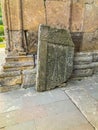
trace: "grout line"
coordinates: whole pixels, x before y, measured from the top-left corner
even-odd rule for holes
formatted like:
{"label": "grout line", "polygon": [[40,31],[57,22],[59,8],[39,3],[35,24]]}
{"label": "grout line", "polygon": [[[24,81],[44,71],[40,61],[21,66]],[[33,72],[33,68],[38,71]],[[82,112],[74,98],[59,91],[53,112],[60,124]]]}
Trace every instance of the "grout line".
{"label": "grout line", "polygon": [[95,126],[89,121],[85,115],[76,104],[72,99],[71,96],[69,96],[66,92],[65,90],[66,95],[68,96],[70,100],[75,106],[83,116],[87,121],[93,128],[95,130],[97,130]]}

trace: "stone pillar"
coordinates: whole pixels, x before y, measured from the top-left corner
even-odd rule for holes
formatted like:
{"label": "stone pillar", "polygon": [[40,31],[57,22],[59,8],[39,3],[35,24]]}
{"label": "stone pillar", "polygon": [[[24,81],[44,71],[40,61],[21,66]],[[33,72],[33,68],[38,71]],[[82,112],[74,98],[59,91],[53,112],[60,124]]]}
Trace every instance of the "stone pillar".
{"label": "stone pillar", "polygon": [[[44,1],[42,0],[23,0],[2,0],[3,14],[4,18],[5,31],[7,43],[7,48],[9,56],[10,55],[17,55],[29,53],[29,48],[31,47],[34,51],[31,53],[35,53],[37,49],[36,48],[35,41],[37,45],[36,35],[35,35],[37,32],[39,24],[41,23],[45,24],[45,16]],[[31,40],[32,39],[32,35],[33,35],[34,38],[33,39],[35,38],[35,40]],[[31,33],[33,34],[31,35],[30,35]],[[30,45],[33,44],[32,46]],[[29,33],[30,31],[30,34]]]}
{"label": "stone pillar", "polygon": [[22,20],[22,14],[21,1],[19,0],[13,0],[15,1],[9,0],[4,0],[2,1],[3,9],[3,15],[5,28],[5,32],[6,36],[5,34],[7,41],[7,47],[6,49],[8,50],[8,54],[13,55],[17,55],[22,52],[23,53],[25,53],[25,46],[24,46],[25,44],[23,31]]}
{"label": "stone pillar", "polygon": [[36,62],[35,61],[37,50],[37,33],[39,24],[43,23],[43,24],[47,23],[45,21],[45,14],[44,1],[42,0],[2,0],[3,18],[4,23],[5,27],[6,45],[7,43],[6,49],[8,53],[7,54],[7,58],[5,59],[6,61],[3,67],[4,72],[0,73],[0,92],[3,92],[22,87],[24,87],[26,88],[34,85],[35,81],[36,69],[34,69],[35,67]]}

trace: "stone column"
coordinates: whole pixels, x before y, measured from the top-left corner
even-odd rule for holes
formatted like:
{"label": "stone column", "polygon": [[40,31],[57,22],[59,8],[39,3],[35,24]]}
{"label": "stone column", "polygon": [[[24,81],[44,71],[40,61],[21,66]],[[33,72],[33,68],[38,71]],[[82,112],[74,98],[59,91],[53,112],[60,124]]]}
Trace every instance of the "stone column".
{"label": "stone column", "polygon": [[23,25],[22,10],[22,5],[21,0],[13,0],[15,1],[9,0],[2,0],[3,14],[3,19],[5,27],[5,33],[7,45],[8,54],[11,55],[20,55],[18,54],[23,53],[25,54],[26,52],[25,47],[25,43],[23,29]]}
{"label": "stone column", "polygon": [[[17,55],[29,53],[30,50],[30,53],[35,53],[37,51],[35,43],[36,45],[37,43],[36,36],[36,32],[37,34],[39,24],[45,24],[45,15],[44,0],[13,0],[2,0],[4,21],[5,28],[5,32],[7,41],[7,46],[8,54],[13,55]],[[34,50],[35,51],[31,52],[31,47],[33,51]],[[34,45],[31,45],[32,44]]]}

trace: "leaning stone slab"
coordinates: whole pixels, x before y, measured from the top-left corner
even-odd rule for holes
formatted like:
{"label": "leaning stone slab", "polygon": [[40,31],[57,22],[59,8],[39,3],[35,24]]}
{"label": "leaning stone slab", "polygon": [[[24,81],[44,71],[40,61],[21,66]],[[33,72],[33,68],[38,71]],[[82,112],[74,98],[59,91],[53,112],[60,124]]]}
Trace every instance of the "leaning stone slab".
{"label": "leaning stone slab", "polygon": [[37,79],[36,86],[38,91],[43,91],[52,89],[67,81],[71,75],[73,70],[73,65],[74,49],[74,45],[72,41],[71,37],[68,31],[63,29],[60,29],[52,28],[48,26],[41,25],[39,29],[38,47],[38,53],[37,64],[38,62],[37,71]]}

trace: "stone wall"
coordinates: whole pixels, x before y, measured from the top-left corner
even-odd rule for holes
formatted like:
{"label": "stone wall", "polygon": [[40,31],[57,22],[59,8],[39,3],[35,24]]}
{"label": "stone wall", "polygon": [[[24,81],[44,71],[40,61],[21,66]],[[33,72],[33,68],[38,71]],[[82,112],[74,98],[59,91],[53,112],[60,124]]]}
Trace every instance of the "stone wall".
{"label": "stone wall", "polygon": [[[23,50],[28,53],[36,53],[37,49],[37,33],[39,25],[40,24],[46,24],[50,26],[61,28],[65,28],[71,31],[73,42],[74,40],[75,48],[76,52],[98,50],[98,4],[97,0],[13,0],[2,0],[3,10],[4,17],[5,29],[8,33],[8,47],[10,51],[15,50],[17,51],[19,49],[20,52],[23,48]],[[20,42],[18,48],[15,45],[15,37],[21,37],[18,39]],[[13,31],[21,31],[21,33],[16,33],[18,34],[13,35]]]}
{"label": "stone wall", "polygon": [[74,68],[72,78],[81,78],[91,76],[94,74],[98,74],[98,51],[94,51],[96,52],[85,52],[77,53],[75,54],[74,63]]}
{"label": "stone wall", "polygon": [[[2,87],[3,88],[8,90],[14,85],[9,83],[13,81],[16,85],[25,87],[30,86],[35,82],[34,78],[36,73],[34,70],[35,64],[35,58],[31,58],[31,62],[28,62],[29,56],[31,57],[35,56],[37,52],[38,36],[38,29],[40,24],[48,25],[48,26],[67,30],[70,32],[73,42],[75,46],[75,51],[74,68],[72,77],[81,77],[90,76],[95,73],[97,72],[98,68],[98,4],[97,0],[2,0],[3,18],[4,23],[5,27],[5,33],[7,46],[6,49],[8,53],[4,67],[4,71],[1,75],[0,84],[1,82],[1,91],[3,91]],[[18,74],[19,78],[20,79],[14,78],[15,75]],[[13,75],[9,75],[10,70],[11,72],[15,71],[16,72],[11,74]],[[22,59],[26,59],[23,62]],[[17,69],[19,72],[17,74]],[[34,79],[34,81],[31,80]],[[8,81],[10,82],[5,82]]]}

